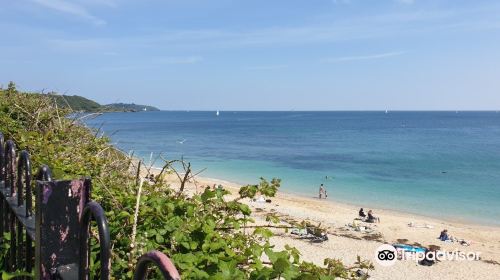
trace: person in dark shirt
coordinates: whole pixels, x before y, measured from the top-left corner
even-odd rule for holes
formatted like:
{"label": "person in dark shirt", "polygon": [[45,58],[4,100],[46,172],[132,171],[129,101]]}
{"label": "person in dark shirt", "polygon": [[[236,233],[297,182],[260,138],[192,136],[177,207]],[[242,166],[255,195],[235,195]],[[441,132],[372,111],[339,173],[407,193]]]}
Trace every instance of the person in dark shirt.
{"label": "person in dark shirt", "polygon": [[366,216],[366,213],[365,215],[364,211],[362,207],[359,211],[359,216],[363,218],[367,217]]}
{"label": "person in dark shirt", "polygon": [[373,213],[371,209],[370,211],[369,209],[368,214],[367,222],[372,223],[378,222],[379,224],[380,220],[378,217],[373,216]]}

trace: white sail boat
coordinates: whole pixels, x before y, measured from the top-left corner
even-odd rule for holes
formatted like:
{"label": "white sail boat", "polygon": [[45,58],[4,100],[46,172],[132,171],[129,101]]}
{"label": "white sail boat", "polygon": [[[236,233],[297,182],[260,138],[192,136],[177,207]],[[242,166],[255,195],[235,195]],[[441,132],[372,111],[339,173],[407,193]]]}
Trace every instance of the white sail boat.
{"label": "white sail boat", "polygon": [[216,116],[219,116],[219,110],[216,111]]}

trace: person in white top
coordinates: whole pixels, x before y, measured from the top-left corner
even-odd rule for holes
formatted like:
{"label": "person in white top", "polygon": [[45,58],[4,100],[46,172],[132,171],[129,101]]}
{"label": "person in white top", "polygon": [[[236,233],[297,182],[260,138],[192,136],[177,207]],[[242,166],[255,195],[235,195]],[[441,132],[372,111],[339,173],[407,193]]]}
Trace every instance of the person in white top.
{"label": "person in white top", "polygon": [[319,199],[325,198],[324,199],[328,198],[327,197],[327,194],[326,189],[325,189],[323,184],[321,184],[319,190]]}

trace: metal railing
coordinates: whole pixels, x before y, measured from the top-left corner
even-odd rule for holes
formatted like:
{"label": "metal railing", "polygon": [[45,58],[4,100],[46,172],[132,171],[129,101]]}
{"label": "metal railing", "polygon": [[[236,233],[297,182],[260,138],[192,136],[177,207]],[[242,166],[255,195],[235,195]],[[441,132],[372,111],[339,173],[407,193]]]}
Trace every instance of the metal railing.
{"label": "metal railing", "polygon": [[[91,180],[87,178],[76,180],[54,180],[48,165],[41,166],[35,176],[37,183],[33,184],[32,168],[29,154],[25,149],[16,155],[16,144],[11,140],[6,141],[0,131],[0,245],[4,248],[0,253],[5,254],[3,266],[8,272],[19,271],[34,272],[35,279],[89,279],[90,243],[89,237],[91,221],[96,223],[99,237],[100,279],[109,279],[111,264],[111,243],[108,224],[104,211],[99,203],[90,200]],[[150,251],[139,258],[134,274],[134,279],[146,279],[151,263],[157,267],[164,279],[179,280],[180,276],[174,265],[168,257],[159,251]],[[33,213],[33,199],[35,203],[35,210]]]}

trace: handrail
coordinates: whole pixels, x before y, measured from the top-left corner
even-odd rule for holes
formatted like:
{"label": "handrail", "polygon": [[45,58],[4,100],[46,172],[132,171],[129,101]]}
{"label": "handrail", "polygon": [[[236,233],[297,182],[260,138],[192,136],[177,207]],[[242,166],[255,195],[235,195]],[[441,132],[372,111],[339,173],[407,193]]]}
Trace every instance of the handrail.
{"label": "handrail", "polygon": [[134,280],[142,280],[146,279],[148,273],[147,269],[149,264],[153,264],[157,266],[160,270],[164,279],[169,280],[181,280],[180,276],[177,270],[172,262],[166,255],[161,252],[156,250],[152,250],[145,254],[140,257],[136,266],[134,274]]}
{"label": "handrail", "polygon": [[88,241],[89,228],[92,217],[95,219],[98,228],[100,247],[100,279],[105,280],[109,279],[110,257],[110,237],[108,223],[103,208],[97,203],[91,200],[84,208],[81,221],[82,225],[80,230],[80,253],[79,276],[80,280],[88,279],[88,260],[89,256],[88,252],[89,250]]}

